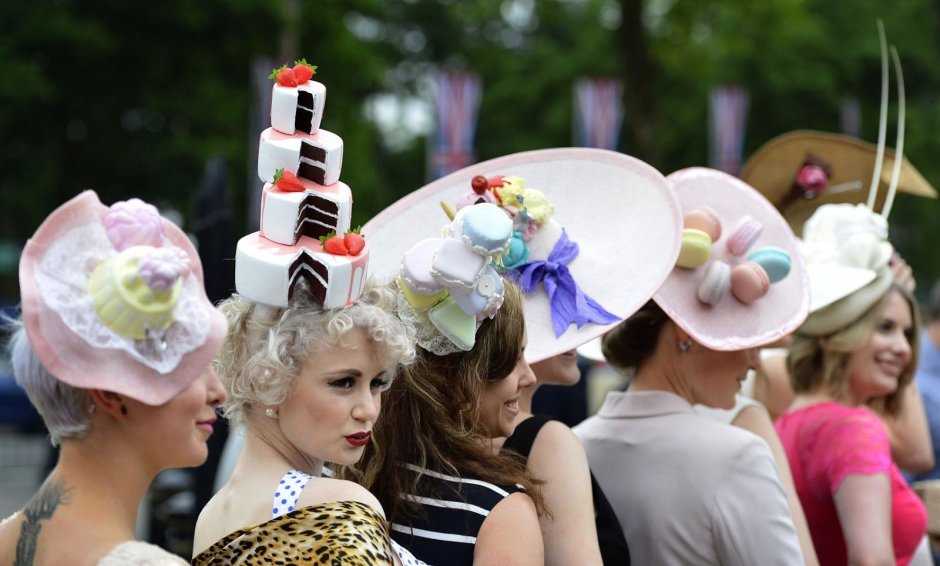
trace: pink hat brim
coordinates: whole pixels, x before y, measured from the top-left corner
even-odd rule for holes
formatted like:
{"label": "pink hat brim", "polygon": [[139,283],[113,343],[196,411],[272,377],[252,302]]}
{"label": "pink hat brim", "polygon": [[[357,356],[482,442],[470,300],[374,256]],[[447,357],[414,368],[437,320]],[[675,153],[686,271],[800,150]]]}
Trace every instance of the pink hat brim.
{"label": "pink hat brim", "polygon": [[[19,266],[19,277],[24,327],[31,346],[45,368],[58,379],[77,388],[106,390],[127,396],[149,405],[162,405],[174,397],[205,371],[220,348],[226,333],[227,325],[225,318],[211,303],[202,289],[199,299],[203,307],[210,310],[211,328],[205,344],[184,356],[176,368],[168,374],[162,374],[140,363],[121,350],[94,347],[70,329],[53,309],[43,301],[34,272],[50,246],[69,231],[77,227],[101,222],[108,209],[99,200],[95,192],[89,190],[81,193],[52,212],[24,247]],[[174,245],[185,251],[189,259],[191,273],[203,284],[203,274],[198,254],[186,234],[168,220],[163,219],[165,234]]]}
{"label": "pink hat brim", "polygon": [[668,176],[684,213],[701,206],[711,207],[722,221],[722,234],[713,245],[711,260],[721,260],[733,266],[743,261],[726,250],[725,243],[738,220],[747,214],[764,225],[761,235],[750,251],[766,246],[778,247],[788,252],[791,259],[791,271],[784,279],[771,285],[767,294],[748,305],[740,302],[728,291],[715,306],[702,303],[697,297],[698,286],[705,274],[707,264],[696,269],[675,268],[654,298],[671,319],[699,343],[713,350],[742,350],[771,343],[793,332],[807,317],[809,310],[809,281],[797,240],[787,223],[774,206],[755,189],[735,177],[719,171],[703,168],[691,168],[678,171]]}

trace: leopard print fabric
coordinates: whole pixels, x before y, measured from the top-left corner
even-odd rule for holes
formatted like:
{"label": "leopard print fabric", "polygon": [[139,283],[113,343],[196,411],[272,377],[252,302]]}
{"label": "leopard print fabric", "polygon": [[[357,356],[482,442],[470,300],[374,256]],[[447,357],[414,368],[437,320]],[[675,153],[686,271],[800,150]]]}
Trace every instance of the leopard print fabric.
{"label": "leopard print fabric", "polygon": [[196,566],[223,565],[279,565],[302,564],[338,566],[394,565],[386,522],[368,505],[354,501],[338,501],[301,508],[256,526],[234,532],[221,539],[193,559],[192,564]]}

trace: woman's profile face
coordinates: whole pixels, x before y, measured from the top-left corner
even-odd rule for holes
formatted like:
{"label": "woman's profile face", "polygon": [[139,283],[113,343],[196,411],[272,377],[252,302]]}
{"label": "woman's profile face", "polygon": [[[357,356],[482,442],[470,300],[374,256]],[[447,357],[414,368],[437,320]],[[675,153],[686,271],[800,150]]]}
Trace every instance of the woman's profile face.
{"label": "woman's profile face", "polygon": [[577,354],[575,350],[571,350],[531,364],[531,368],[540,384],[569,385],[575,385],[580,379],[581,373],[577,363]]}
{"label": "woman's profile face", "polygon": [[891,394],[897,390],[899,378],[910,363],[912,357],[911,338],[913,322],[910,305],[901,293],[892,290],[885,300],[875,326],[864,344],[849,355],[846,368],[851,397],[857,402],[863,403],[873,398]]}
{"label": "woman's profile face", "polygon": [[285,400],[278,408],[278,424],[288,442],[307,457],[343,465],[353,464],[359,460],[366,445],[370,442],[373,426],[380,413],[382,393],[387,387],[392,376],[386,375],[386,367],[378,358],[375,348],[366,331],[357,327],[345,334],[338,344],[322,348],[314,353],[303,365]]}
{"label": "woman's profile face", "polygon": [[735,403],[735,397],[747,376],[748,370],[758,366],[758,348],[732,351],[720,351],[708,349],[695,343],[688,352],[679,355],[695,356],[686,373],[693,390],[695,401],[709,407],[725,409],[732,409]]}
{"label": "woman's profile face", "polygon": [[150,406],[126,399],[127,421],[137,432],[141,440],[140,445],[155,446],[153,466],[159,469],[174,467],[191,467],[201,465],[206,459],[208,454],[207,441],[213,432],[213,427],[216,420],[216,408],[226,400],[226,393],[214,369],[208,367],[195,381],[165,404],[158,406]]}
{"label": "woman's profile face", "polygon": [[520,411],[519,402],[523,388],[534,386],[536,379],[524,356],[524,350],[527,339],[524,335],[523,342],[515,367],[507,377],[501,380],[487,383],[480,399],[480,424],[487,435],[491,438],[506,437],[512,434],[515,427],[514,422]]}

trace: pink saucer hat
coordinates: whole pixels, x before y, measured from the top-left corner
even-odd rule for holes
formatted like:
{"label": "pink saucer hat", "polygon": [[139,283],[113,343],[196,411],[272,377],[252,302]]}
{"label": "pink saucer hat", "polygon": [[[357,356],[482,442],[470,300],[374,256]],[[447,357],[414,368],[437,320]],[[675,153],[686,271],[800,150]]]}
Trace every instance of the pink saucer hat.
{"label": "pink saucer hat", "polygon": [[154,406],[166,403],[202,374],[219,351],[227,329],[226,319],[212,305],[205,294],[202,269],[198,254],[186,234],[143,201],[132,199],[107,207],[100,202],[96,193],[89,190],[76,196],[52,212],[26,244],[18,267],[23,321],[29,342],[44,367],[56,378],[76,388],[108,390]]}
{"label": "pink saucer hat", "polygon": [[[644,305],[669,274],[678,254],[681,219],[679,204],[664,177],[655,168],[631,156],[605,150],[582,148],[556,148],[518,153],[475,164],[437,180],[409,194],[385,209],[362,228],[371,248],[370,270],[377,279],[389,281],[398,276],[406,250],[425,238],[439,237],[450,221],[442,210],[442,202],[450,205],[473,204],[471,181],[478,176],[522,179],[529,204],[543,212],[547,208],[552,210],[551,218],[527,240],[527,260],[501,266],[504,277],[514,280],[530,266],[529,273],[559,257],[561,247],[577,244],[575,254],[566,254],[566,269],[581,292],[577,301],[591,302],[611,316],[581,317],[559,303],[557,289],[554,310],[541,275],[527,277],[531,288],[526,294],[525,311],[528,339],[526,358],[530,364],[570,350],[604,333]],[[537,190],[538,205],[530,192],[531,188]]]}
{"label": "pink saucer hat", "polygon": [[[706,210],[720,222],[720,233],[716,232],[704,261],[693,267],[676,266],[653,298],[669,317],[699,343],[713,350],[741,350],[768,344],[789,334],[800,326],[809,313],[809,282],[797,239],[785,220],[772,204],[755,189],[737,178],[720,171],[704,168],[687,168],[667,176],[675,192],[686,218],[681,255],[685,255],[686,238],[690,236],[690,212]],[[740,292],[735,283],[740,270],[748,276],[758,273],[752,295]]]}

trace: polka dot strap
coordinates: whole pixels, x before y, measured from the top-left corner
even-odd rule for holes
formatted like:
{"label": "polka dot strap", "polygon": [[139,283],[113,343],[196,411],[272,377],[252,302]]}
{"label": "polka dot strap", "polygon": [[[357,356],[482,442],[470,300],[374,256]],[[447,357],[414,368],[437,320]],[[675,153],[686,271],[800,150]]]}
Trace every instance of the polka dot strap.
{"label": "polka dot strap", "polygon": [[303,489],[311,478],[311,476],[297,470],[290,470],[283,476],[278,485],[274,495],[272,511],[272,519],[293,511]]}

